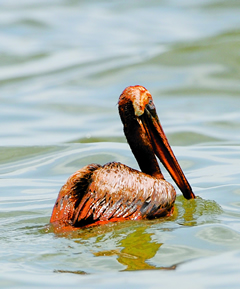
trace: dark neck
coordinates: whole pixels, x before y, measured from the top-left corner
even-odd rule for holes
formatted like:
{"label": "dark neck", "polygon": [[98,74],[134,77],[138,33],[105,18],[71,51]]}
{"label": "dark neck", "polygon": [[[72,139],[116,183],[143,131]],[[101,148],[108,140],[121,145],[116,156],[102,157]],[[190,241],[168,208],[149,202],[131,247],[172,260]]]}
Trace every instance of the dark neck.
{"label": "dark neck", "polygon": [[164,179],[164,178],[161,172],[156,158],[152,147],[151,142],[140,126],[134,114],[133,108],[130,102],[127,108],[123,109],[119,108],[120,114],[124,127],[124,132],[131,149],[137,161],[142,172],[158,178]]}

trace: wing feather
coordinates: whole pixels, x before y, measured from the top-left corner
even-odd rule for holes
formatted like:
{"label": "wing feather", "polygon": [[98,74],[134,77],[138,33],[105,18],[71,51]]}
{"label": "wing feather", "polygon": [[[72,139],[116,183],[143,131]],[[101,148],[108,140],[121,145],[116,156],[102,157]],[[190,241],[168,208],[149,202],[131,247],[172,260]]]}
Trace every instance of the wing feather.
{"label": "wing feather", "polygon": [[96,222],[103,222],[120,219],[129,219],[152,218],[167,214],[172,207],[175,200],[176,193],[174,189],[169,183],[164,180],[160,180],[130,168],[122,164],[113,162],[106,165],[93,172],[87,192],[84,196],[77,209],[74,220],[74,225],[79,227]]}

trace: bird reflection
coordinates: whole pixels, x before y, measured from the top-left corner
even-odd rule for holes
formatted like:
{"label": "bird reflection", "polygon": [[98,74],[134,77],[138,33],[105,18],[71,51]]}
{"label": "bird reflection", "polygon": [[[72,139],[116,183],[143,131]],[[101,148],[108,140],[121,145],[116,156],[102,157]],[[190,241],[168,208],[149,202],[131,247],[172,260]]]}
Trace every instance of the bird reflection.
{"label": "bird reflection", "polygon": [[175,204],[175,208],[177,208],[178,212],[177,223],[186,226],[194,226],[211,222],[215,220],[216,216],[222,213],[222,209],[215,201],[211,200],[205,200],[198,196],[194,201],[190,200],[189,202],[186,202],[184,198],[181,196],[179,196]]}
{"label": "bird reflection", "polygon": [[124,248],[120,251],[106,251],[94,253],[95,256],[115,255],[119,256],[117,258],[118,262],[126,267],[125,271],[126,270],[137,270],[156,269],[156,267],[150,264],[146,261],[154,257],[160,247],[161,247],[162,243],[152,242],[151,237],[153,234],[145,232],[147,227],[138,227],[134,232],[128,235],[119,242],[119,246]]}
{"label": "bird reflection", "polygon": [[141,270],[150,270],[163,269],[172,270],[176,268],[175,265],[168,267],[158,267],[150,263],[150,259],[154,257],[160,248],[163,244],[152,240],[152,236],[154,236],[154,233],[150,233],[145,230],[149,228],[149,226],[138,226],[133,232],[129,234],[124,238],[118,243],[118,247],[123,249],[109,250],[92,253],[97,257],[102,256],[117,256],[116,260],[126,268],[122,271]]}

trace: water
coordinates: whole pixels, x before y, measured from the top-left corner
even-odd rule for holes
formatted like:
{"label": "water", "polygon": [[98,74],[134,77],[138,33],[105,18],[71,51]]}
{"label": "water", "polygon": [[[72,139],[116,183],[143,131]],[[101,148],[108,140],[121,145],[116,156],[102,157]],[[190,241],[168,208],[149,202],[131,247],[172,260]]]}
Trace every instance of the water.
{"label": "water", "polygon": [[[240,280],[240,168],[240,86],[239,82],[240,70],[239,46],[240,36],[240,3],[233,1],[208,0],[200,1],[94,1],[65,1],[1,0],[0,5],[0,78],[1,127],[0,168],[0,205],[1,243],[0,250],[1,288],[80,288],[122,288],[127,286],[133,288],[154,288],[158,286],[185,288],[238,288]],[[110,161],[119,161],[133,167],[138,168],[125,140],[117,110],[118,97],[125,87],[140,83],[152,93],[160,120],[178,159],[197,196],[197,200],[185,201],[179,190],[173,217],[149,221],[132,221],[81,230],[76,232],[56,235],[48,225],[52,209],[59,190],[70,174],[85,165],[92,162],[103,164]],[[164,169],[163,171],[168,181],[173,182]]]}

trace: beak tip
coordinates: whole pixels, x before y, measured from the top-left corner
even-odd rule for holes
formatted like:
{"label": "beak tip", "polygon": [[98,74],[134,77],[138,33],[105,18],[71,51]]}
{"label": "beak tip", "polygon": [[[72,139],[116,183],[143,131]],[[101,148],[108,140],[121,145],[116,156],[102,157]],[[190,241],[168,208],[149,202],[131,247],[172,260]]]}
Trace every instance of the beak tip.
{"label": "beak tip", "polygon": [[189,200],[191,199],[195,199],[196,198],[195,194],[191,191],[190,193],[188,192],[184,194],[184,197]]}

